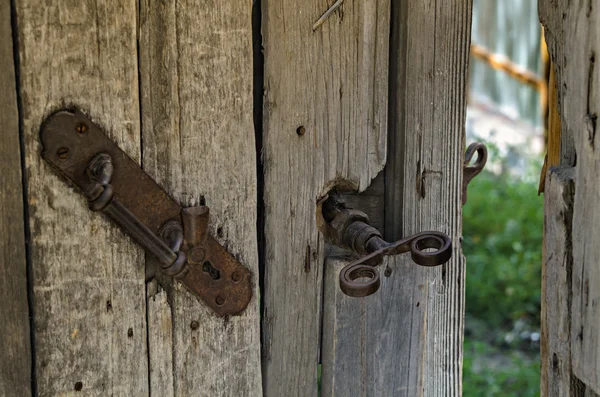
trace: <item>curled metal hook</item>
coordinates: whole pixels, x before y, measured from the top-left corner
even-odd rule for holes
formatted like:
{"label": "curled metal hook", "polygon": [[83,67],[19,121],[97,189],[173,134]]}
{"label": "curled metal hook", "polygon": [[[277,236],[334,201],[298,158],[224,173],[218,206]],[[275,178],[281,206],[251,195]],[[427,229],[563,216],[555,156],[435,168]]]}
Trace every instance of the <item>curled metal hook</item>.
{"label": "curled metal hook", "polygon": [[[467,188],[470,181],[482,171],[487,161],[488,153],[485,144],[478,142],[470,144],[465,153],[465,160],[463,170],[462,200],[463,206],[467,200]],[[469,164],[471,161],[475,153],[477,153],[477,158],[473,164]]]}
{"label": "curled metal hook", "polygon": [[450,238],[444,233],[433,231],[419,233],[393,243],[388,243],[378,237],[372,237],[380,240],[378,244],[380,248],[365,256],[349,264],[342,269],[339,276],[340,289],[347,295],[355,297],[362,297],[370,295],[377,291],[380,285],[380,278],[379,271],[374,267],[381,263],[384,256],[402,254],[410,251],[413,262],[422,266],[436,266],[446,263],[452,256],[452,243]]}

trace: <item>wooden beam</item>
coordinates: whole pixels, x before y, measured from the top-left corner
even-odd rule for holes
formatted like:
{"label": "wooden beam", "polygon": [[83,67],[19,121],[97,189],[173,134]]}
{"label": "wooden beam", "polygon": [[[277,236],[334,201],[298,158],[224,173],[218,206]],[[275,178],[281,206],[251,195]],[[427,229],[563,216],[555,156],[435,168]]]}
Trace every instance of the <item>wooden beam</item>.
{"label": "wooden beam", "polygon": [[544,194],[545,206],[544,236],[545,242],[544,264],[542,274],[541,357],[541,387],[543,396],[575,396],[575,390],[571,390],[571,330],[570,323],[571,317],[570,308],[572,297],[570,281],[572,277],[573,260],[572,251],[572,223],[573,197],[575,189],[573,168],[555,168],[546,176],[547,188]]}
{"label": "wooden beam", "polygon": [[473,43],[470,47],[470,55],[474,58],[483,61],[492,68],[503,72],[520,82],[531,87],[539,92],[545,90],[546,83],[544,79],[537,74],[513,62],[507,57],[501,54],[494,53],[483,46]]}
{"label": "wooden beam", "polygon": [[572,290],[571,313],[571,352],[572,378],[584,385],[588,394],[600,394],[600,287],[600,268],[597,261],[600,256],[600,212],[598,205],[600,186],[598,175],[600,168],[600,139],[597,133],[597,119],[600,112],[600,80],[598,74],[597,58],[600,53],[600,16],[597,2],[589,2],[583,5],[564,0],[557,1],[541,0],[539,7],[541,20],[544,25],[549,50],[556,74],[561,131],[560,161],[562,166],[575,166],[575,190],[573,202],[572,242],[573,264],[571,286]]}
{"label": "wooden beam", "polygon": [[10,0],[0,1],[0,85],[3,89],[0,99],[0,127],[3,131],[0,135],[0,233],[0,302],[0,317],[2,324],[0,335],[0,349],[2,356],[0,363],[0,396],[24,396],[31,395],[31,355],[27,288],[22,176],[21,171],[21,156],[19,144],[19,128],[15,71],[12,38]]}
{"label": "wooden beam", "polygon": [[[172,285],[166,280],[160,280],[170,299],[150,308],[158,312],[149,314],[150,327],[172,326],[172,341],[168,336],[152,339],[151,351],[166,351],[172,344],[174,395],[225,396],[262,396],[260,356],[260,334],[256,219],[257,199],[255,138],[253,124],[251,3],[228,0],[166,2],[155,0],[143,0],[140,5],[140,55],[144,168],[184,206],[193,206],[205,201],[211,210],[210,232],[252,272],[255,291],[251,303],[241,315],[220,319],[204,304],[179,284]],[[163,356],[156,355],[158,368],[164,367]],[[161,375],[161,371],[151,374],[151,385]],[[162,313],[171,310],[171,323]],[[151,369],[156,361],[151,357]]]}
{"label": "wooden beam", "polygon": [[58,109],[74,105],[84,109],[134,159],[140,159],[140,143],[136,32],[136,1],[98,2],[92,0],[40,2],[36,0],[16,0],[21,98],[29,213],[35,348],[35,380],[40,396],[71,394],[76,390],[88,395],[146,395],[148,391],[148,373],[146,347],[145,283],[142,251],[128,238],[104,217],[90,211],[84,197],[74,191],[40,159],[39,129],[44,118]]}
{"label": "wooden beam", "polygon": [[[395,318],[407,318],[402,344],[394,348],[391,334],[381,346],[380,356],[383,363],[404,362],[396,375],[385,378],[390,384],[386,386],[392,395],[431,395],[460,396],[462,392],[462,346],[463,342],[465,262],[461,248],[462,225],[461,194],[465,141],[466,92],[472,8],[472,2],[459,0],[429,3],[416,1],[397,1],[392,8],[393,43],[390,118],[390,135],[386,181],[386,238],[392,240],[426,230],[438,230],[451,236],[454,249],[451,261],[441,267],[425,268],[413,265],[408,255],[390,260],[389,294],[384,298],[389,313],[381,316],[380,329]],[[383,368],[380,376],[387,373]]]}
{"label": "wooden beam", "polygon": [[319,0],[278,0],[263,2],[263,39],[265,60],[264,127],[263,155],[265,179],[265,279],[263,323],[263,363],[265,392],[266,396],[317,396],[317,371],[320,347],[324,243],[317,224],[317,200],[335,186],[363,192],[384,166],[386,153],[388,74],[389,0],[379,0],[363,2],[344,1],[332,12],[327,12],[332,5]]}

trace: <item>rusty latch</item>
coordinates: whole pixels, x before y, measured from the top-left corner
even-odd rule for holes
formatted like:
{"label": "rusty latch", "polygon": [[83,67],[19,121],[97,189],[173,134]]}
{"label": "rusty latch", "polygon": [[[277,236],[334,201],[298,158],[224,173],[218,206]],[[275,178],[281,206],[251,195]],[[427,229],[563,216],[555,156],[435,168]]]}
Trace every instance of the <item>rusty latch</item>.
{"label": "rusty latch", "polygon": [[[343,203],[338,200],[336,192],[321,199],[322,217],[327,222],[322,231],[332,244],[348,249],[362,256],[342,269],[339,276],[340,289],[347,295],[357,297],[364,297],[374,293],[380,288],[380,275],[376,267],[381,263],[384,256],[398,255],[410,251],[413,262],[419,265],[428,267],[441,265],[450,260],[452,253],[452,242],[449,236],[441,232],[434,231],[422,232],[394,242],[388,242],[383,239],[381,234],[377,229],[370,225],[367,215],[361,211],[345,207]],[[469,182],[481,172],[487,161],[487,149],[484,144],[475,142],[467,148],[463,167],[462,204],[464,205],[467,199],[467,187]],[[469,163],[477,152],[477,158],[473,165]]]}
{"label": "rusty latch", "polygon": [[176,279],[198,296],[220,316],[238,314],[246,308],[252,296],[251,273],[208,233],[209,211],[207,206],[183,208],[175,201],[83,113],[77,110],[64,110],[49,116],[42,125],[40,135],[43,148],[41,157],[79,189],[88,198],[90,210],[103,212],[143,247],[146,252],[158,262],[163,273]]}
{"label": "rusty latch", "polygon": [[332,244],[351,250],[362,256],[344,267],[339,274],[339,281],[340,289],[347,295],[355,297],[364,297],[374,293],[380,288],[380,276],[376,266],[380,264],[384,256],[397,255],[407,252],[411,252],[411,259],[418,265],[430,267],[445,264],[452,256],[452,241],[446,234],[436,231],[422,232],[395,242],[388,242],[383,239],[379,231],[368,223],[368,218],[366,214],[358,210],[347,208],[333,195],[325,199],[322,204],[323,219],[328,223],[324,232]]}

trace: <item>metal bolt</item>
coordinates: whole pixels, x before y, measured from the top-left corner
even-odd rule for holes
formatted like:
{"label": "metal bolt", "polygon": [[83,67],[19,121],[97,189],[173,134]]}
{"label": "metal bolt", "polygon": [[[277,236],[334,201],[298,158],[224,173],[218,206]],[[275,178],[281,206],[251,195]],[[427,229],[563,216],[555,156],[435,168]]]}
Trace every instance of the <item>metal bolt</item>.
{"label": "metal bolt", "polygon": [[240,281],[242,277],[240,273],[236,271],[231,275],[232,282],[236,283]]}
{"label": "metal bolt", "polygon": [[76,130],[78,134],[84,134],[87,130],[87,125],[85,123],[81,122],[82,123],[78,123],[76,127]]}
{"label": "metal bolt", "polygon": [[297,135],[300,136],[304,136],[306,132],[306,128],[303,126],[299,126],[296,130]]}
{"label": "metal bolt", "polygon": [[190,327],[192,330],[196,330],[199,328],[199,324],[198,321],[194,320],[190,322]]}
{"label": "metal bolt", "polygon": [[65,159],[69,157],[70,152],[68,148],[66,147],[62,147],[58,148],[56,153],[59,158],[64,160]]}
{"label": "metal bolt", "polygon": [[224,298],[220,295],[218,295],[215,300],[215,301],[218,306],[222,306],[225,302],[225,298]]}

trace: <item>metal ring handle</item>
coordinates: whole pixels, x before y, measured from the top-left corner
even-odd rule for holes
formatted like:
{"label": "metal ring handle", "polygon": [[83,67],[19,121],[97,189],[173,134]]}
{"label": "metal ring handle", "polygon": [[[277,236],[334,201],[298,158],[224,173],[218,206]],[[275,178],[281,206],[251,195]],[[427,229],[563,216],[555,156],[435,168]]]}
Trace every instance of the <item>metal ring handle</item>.
{"label": "metal ring handle", "polygon": [[[412,240],[411,245],[411,258],[416,264],[429,267],[433,266],[437,266],[446,262],[449,260],[452,254],[452,241],[446,234],[437,232],[427,232],[427,234],[420,235]],[[428,249],[435,249],[435,251],[425,251]]]}
{"label": "metal ring handle", "polygon": [[374,267],[362,264],[355,264],[344,267],[340,273],[339,277],[341,290],[347,295],[355,297],[364,297],[374,293],[380,288],[380,275],[378,270]]}

